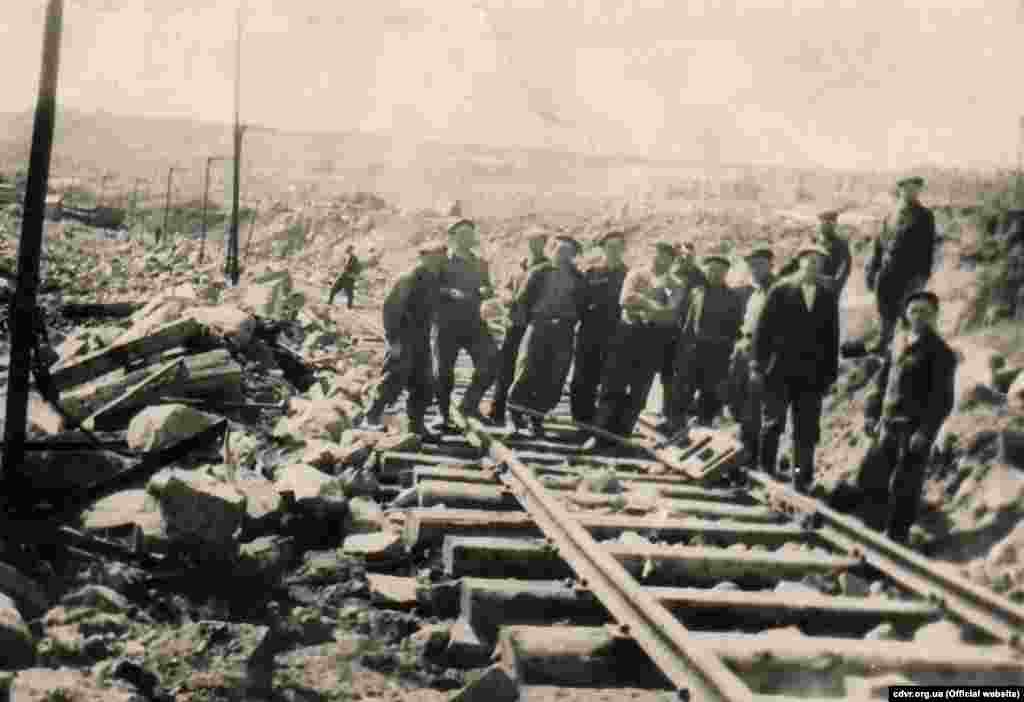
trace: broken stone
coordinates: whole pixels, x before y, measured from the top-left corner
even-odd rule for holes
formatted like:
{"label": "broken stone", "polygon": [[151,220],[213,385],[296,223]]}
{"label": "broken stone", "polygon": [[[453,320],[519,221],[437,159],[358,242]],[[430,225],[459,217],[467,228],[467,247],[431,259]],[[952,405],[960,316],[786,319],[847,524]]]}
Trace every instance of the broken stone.
{"label": "broken stone", "polygon": [[227,692],[230,699],[241,702],[270,691],[273,672],[275,642],[268,627],[208,620],[187,624],[146,644],[147,666],[161,670],[164,686],[195,692],[222,690]]}
{"label": "broken stone", "polygon": [[151,451],[163,448],[193,436],[215,424],[218,418],[181,404],[151,406],[138,413],[132,420],[128,428],[127,441],[130,448],[139,451]]}
{"label": "broken stone", "polygon": [[394,576],[370,573],[367,576],[372,601],[377,604],[401,608],[411,608],[417,605],[417,582],[415,578]]}
{"label": "broken stone", "polygon": [[288,578],[288,584],[324,585],[342,582],[357,577],[361,577],[364,571],[363,565],[357,560],[346,555],[338,549],[323,551],[311,551],[306,553],[302,564],[294,574]]}
{"label": "broken stone", "polygon": [[299,463],[283,467],[275,473],[275,486],[279,493],[290,492],[294,494],[297,507],[312,514],[320,516],[341,516],[345,514],[347,503],[343,488],[339,480],[331,477],[311,466]]}
{"label": "broken stone", "polygon": [[891,623],[883,622],[869,631],[864,636],[864,640],[899,640],[900,638],[895,628]]}
{"label": "broken stone", "polygon": [[351,427],[352,420],[360,411],[355,403],[336,398],[320,400],[306,400],[302,398],[293,398],[290,404],[289,415],[279,419],[273,430],[273,437],[278,438],[305,441],[315,439],[338,442],[345,430]]}
{"label": "broken stone", "polygon": [[364,497],[351,497],[348,502],[348,511],[346,515],[344,524],[346,533],[351,534],[373,533],[383,530],[386,523],[385,515],[383,509],[374,500]]}
{"label": "broken stone", "polygon": [[809,585],[802,582],[790,581],[780,581],[774,589],[774,592],[782,594],[792,594],[796,595],[803,594],[809,594],[816,595],[821,594],[819,590]]}
{"label": "broken stone", "polygon": [[279,524],[282,514],[283,502],[280,492],[274,483],[258,476],[238,480],[233,483],[234,487],[245,497],[245,532],[251,534],[262,534],[274,529]]}
{"label": "broken stone", "polygon": [[999,434],[999,460],[1006,464],[1019,469],[1024,469],[1024,432],[1022,432],[1005,429]]}
{"label": "broken stone", "polygon": [[960,645],[964,642],[961,628],[956,624],[949,621],[943,620],[928,624],[922,627],[915,632],[913,640],[916,642],[925,642],[930,646],[936,646],[940,647],[946,644]]}
{"label": "broken stone", "polygon": [[581,493],[612,494],[620,494],[624,492],[624,487],[615,474],[614,470],[596,470],[584,475],[577,490]]}
{"label": "broken stone", "polygon": [[469,622],[460,617],[451,628],[449,642],[446,651],[446,658],[453,663],[455,667],[464,668],[473,668],[487,663],[490,659],[492,648],[487,646],[475,632]]}
{"label": "broken stone", "polygon": [[[30,485],[38,490],[65,490],[83,487],[109,479],[125,468],[125,462],[114,454],[105,451],[87,450],[77,451],[44,450],[28,452],[25,458],[23,472]],[[53,440],[66,440],[78,435],[65,434]],[[68,470],[68,465],[74,465],[75,471]],[[43,438],[44,443],[50,439]]]}
{"label": "broken stone", "polygon": [[15,568],[0,561],[0,594],[5,594],[14,600],[20,611],[30,618],[43,614],[50,606],[49,599],[44,589],[32,580],[23,575]]}
{"label": "broken stone", "polygon": [[344,488],[346,494],[350,496],[371,497],[375,496],[379,490],[379,483],[374,473],[367,469],[363,468],[349,467],[343,471],[339,478]]}
{"label": "broken stone", "polygon": [[56,702],[61,699],[73,702],[138,702],[139,696],[134,689],[122,683],[105,684],[98,681],[86,672],[63,667],[58,669],[44,668],[32,668],[20,671],[10,687],[9,702]]}
{"label": "broken stone", "polygon": [[209,556],[229,558],[235,554],[237,547],[236,540],[245,517],[246,498],[233,486],[196,473],[174,469],[166,469],[151,478],[146,490],[157,498],[167,536],[172,540],[213,549]]}
{"label": "broken stone", "polygon": [[336,442],[320,440],[307,440],[300,455],[300,462],[313,466],[327,473],[335,473],[334,469],[341,466],[352,453],[354,446],[356,451],[365,451],[368,457],[369,449],[360,442],[350,445],[343,445]]}
{"label": "broken stone", "polygon": [[192,310],[188,313],[198,322],[206,327],[215,334],[233,343],[239,348],[244,349],[249,345],[256,327],[256,321],[250,314],[235,306],[226,304],[213,307],[200,307]]}
{"label": "broken stone", "polygon": [[30,630],[17,608],[13,599],[0,593],[0,669],[18,669],[28,667],[35,663],[35,640]]}
{"label": "broken stone", "polygon": [[400,534],[396,532],[384,531],[372,534],[358,534],[347,536],[344,541],[342,548],[345,554],[364,557],[369,561],[390,561],[403,557],[405,553],[404,545]]}
{"label": "broken stone", "polygon": [[495,665],[490,667],[478,678],[461,689],[456,695],[451,698],[451,702],[516,702],[519,698],[519,685],[502,666]]}

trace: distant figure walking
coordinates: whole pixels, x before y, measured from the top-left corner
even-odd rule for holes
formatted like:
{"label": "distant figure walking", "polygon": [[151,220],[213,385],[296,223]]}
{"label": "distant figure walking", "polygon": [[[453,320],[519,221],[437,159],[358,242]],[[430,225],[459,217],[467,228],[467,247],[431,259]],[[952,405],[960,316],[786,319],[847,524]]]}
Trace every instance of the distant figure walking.
{"label": "distant figure walking", "polygon": [[353,306],[355,285],[359,275],[362,271],[363,265],[354,252],[354,247],[350,245],[345,249],[348,256],[343,271],[331,289],[328,299],[328,304],[333,304],[333,300],[339,291],[343,291],[347,299],[347,306],[350,310]]}

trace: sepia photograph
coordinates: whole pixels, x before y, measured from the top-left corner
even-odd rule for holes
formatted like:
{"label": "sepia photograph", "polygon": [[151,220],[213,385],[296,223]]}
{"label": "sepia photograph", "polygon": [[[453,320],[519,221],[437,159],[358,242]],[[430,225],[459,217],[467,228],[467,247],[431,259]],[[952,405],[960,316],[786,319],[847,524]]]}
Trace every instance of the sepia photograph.
{"label": "sepia photograph", "polygon": [[8,0],[0,19],[0,405],[0,702],[774,702],[1022,698],[1024,674],[1024,92],[1009,89],[1024,61],[1024,0],[376,0]]}

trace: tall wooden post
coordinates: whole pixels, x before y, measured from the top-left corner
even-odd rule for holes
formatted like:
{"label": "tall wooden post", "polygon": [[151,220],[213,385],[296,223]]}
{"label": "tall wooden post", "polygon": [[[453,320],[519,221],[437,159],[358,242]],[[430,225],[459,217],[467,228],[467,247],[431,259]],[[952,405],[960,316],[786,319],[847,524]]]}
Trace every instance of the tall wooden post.
{"label": "tall wooden post", "polygon": [[57,108],[56,95],[58,84],[60,49],[63,20],[63,0],[48,0],[40,82],[34,121],[28,178],[24,203],[24,214],[18,254],[17,285],[10,309],[12,331],[11,362],[8,380],[2,479],[5,484],[2,493],[8,500],[17,499],[18,478],[24,459],[31,371],[33,359],[37,309],[36,304],[40,273],[40,259],[44,229],[45,207]]}
{"label": "tall wooden post", "polygon": [[159,244],[164,236],[168,236],[169,232],[168,228],[169,224],[169,213],[171,201],[172,189],[172,180],[173,172],[177,169],[171,166],[168,171],[163,224],[163,229],[156,238],[156,242]]}
{"label": "tall wooden post", "polygon": [[240,123],[240,75],[242,23],[242,9],[240,5],[238,9],[236,32],[236,67],[235,82],[233,139],[234,144],[233,183],[232,206],[225,265],[225,275],[232,286],[237,285],[240,277],[239,264],[239,202],[242,140],[244,128]]}

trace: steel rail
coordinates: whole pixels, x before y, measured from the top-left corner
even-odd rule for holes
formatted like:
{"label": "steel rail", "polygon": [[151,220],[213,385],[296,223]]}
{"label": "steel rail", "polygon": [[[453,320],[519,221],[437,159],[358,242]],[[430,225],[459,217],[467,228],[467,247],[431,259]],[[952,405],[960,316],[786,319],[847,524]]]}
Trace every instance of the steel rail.
{"label": "steel rail", "polygon": [[822,539],[862,560],[918,595],[925,597],[942,607],[952,617],[983,631],[1001,642],[1021,649],[1024,635],[1024,608],[960,576],[938,569],[936,563],[898,544],[855,519],[831,509],[815,498],[799,494],[761,472],[751,471],[751,479],[767,493],[770,499],[811,517],[818,522],[817,533]]}
{"label": "steel rail", "polygon": [[468,435],[472,435],[504,469],[500,473],[501,480],[514,494],[559,554],[578,576],[582,585],[590,590],[618,622],[622,632],[632,637],[675,687],[680,700],[735,702],[755,702],[756,697],[746,684],[716,656],[707,652],[690,638],[690,633],[677,618],[640,586],[628,572],[590,536],[588,532],[549,495],[545,487],[517,457],[514,452],[492,438],[480,425],[453,411],[453,421]]}

